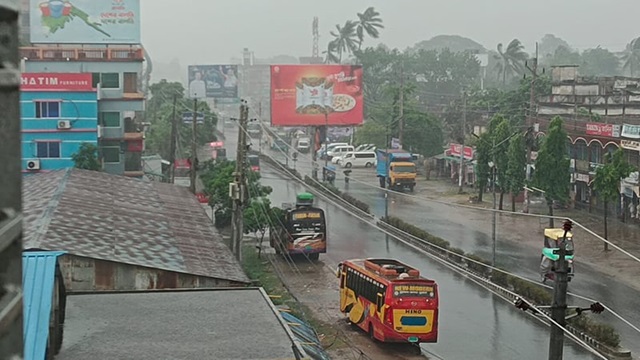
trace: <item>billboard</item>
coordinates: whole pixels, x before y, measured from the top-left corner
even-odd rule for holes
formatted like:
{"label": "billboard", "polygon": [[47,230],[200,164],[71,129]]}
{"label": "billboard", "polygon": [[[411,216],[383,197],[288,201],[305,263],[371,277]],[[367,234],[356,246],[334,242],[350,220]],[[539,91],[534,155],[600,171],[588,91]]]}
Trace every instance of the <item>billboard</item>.
{"label": "billboard", "polygon": [[275,126],[341,126],[360,125],[363,121],[363,113],[362,66],[344,65],[272,65],[271,70],[271,123]]}
{"label": "billboard", "polygon": [[92,73],[21,73],[21,91],[67,91],[71,92],[96,91],[96,90],[92,85]]}
{"label": "billboard", "polygon": [[238,98],[238,90],[237,65],[192,65],[188,67],[189,97],[194,98]]}
{"label": "billboard", "polygon": [[60,44],[69,43],[94,44],[140,44],[140,0],[111,0],[107,1],[85,0],[73,0],[69,1],[55,0],[29,0],[30,34],[32,43],[56,43]]}

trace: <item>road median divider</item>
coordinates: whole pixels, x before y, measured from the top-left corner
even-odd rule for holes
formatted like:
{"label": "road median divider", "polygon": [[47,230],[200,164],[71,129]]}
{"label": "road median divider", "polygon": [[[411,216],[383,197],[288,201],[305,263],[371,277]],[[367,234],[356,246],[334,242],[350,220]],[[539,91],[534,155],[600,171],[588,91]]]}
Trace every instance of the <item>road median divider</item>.
{"label": "road median divider", "polygon": [[[462,249],[451,247],[450,243],[444,239],[433,235],[422,229],[398,218],[389,216],[378,219],[378,226],[418,247],[447,261],[461,270],[477,275],[485,280],[485,284],[504,295],[513,298],[512,294],[502,289],[506,289],[512,292],[536,305],[550,305],[553,300],[552,294],[545,287],[501,271],[493,270],[490,266],[491,262],[475,254],[466,254]],[[567,328],[572,333],[603,353],[618,358],[631,358],[630,350],[620,348],[620,336],[612,326],[598,322],[585,313],[568,321]],[[550,315],[548,311],[542,310],[545,314]]]}

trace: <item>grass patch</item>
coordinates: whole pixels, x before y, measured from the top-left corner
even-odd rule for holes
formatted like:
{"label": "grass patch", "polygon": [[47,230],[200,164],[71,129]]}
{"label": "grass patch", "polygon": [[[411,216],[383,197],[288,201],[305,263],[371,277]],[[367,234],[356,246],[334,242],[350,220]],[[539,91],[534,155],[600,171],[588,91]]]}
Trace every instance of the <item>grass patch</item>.
{"label": "grass patch", "polygon": [[318,335],[325,335],[320,337],[323,347],[334,349],[340,348],[348,346],[343,337],[338,335],[339,331],[336,325],[321,320],[314,316],[310,307],[295,300],[287,290],[276,274],[271,264],[264,254],[259,259],[256,247],[249,245],[245,245],[243,251],[243,257],[242,266],[245,272],[250,279],[257,282],[257,286],[263,287],[267,293],[271,297],[271,301],[277,306],[285,306],[289,308],[291,314],[303,320],[313,327]]}

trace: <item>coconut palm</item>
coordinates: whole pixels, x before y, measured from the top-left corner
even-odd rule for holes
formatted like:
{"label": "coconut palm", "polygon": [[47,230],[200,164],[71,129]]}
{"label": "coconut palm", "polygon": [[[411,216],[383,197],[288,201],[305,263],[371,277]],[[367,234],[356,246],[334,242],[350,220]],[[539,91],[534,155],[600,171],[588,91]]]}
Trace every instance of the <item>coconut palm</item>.
{"label": "coconut palm", "polygon": [[346,53],[350,53],[357,49],[356,22],[349,20],[340,28],[340,25],[336,25],[336,31],[331,31],[330,33],[334,38],[329,45],[327,54],[329,55],[330,51],[328,50],[332,50],[337,53],[338,63],[342,61],[342,55]]}
{"label": "coconut palm", "polygon": [[356,22],[356,33],[358,40],[358,50],[360,50],[363,42],[365,33],[370,37],[376,39],[379,37],[379,29],[385,28],[382,24],[382,19],[378,16],[380,15],[373,7],[369,7],[362,13],[357,13],[358,19]]}
{"label": "coconut palm", "polygon": [[328,45],[327,50],[322,53],[326,55],[325,62],[325,63],[329,64],[334,63],[340,63],[340,61],[336,53],[337,49],[336,48],[336,44],[332,41],[328,43]]}
{"label": "coconut palm", "polygon": [[494,57],[497,61],[496,68],[499,77],[501,74],[503,85],[506,84],[506,80],[507,74],[521,73],[523,70],[523,62],[527,59],[527,55],[524,49],[524,47],[518,39],[513,39],[507,46],[506,50],[503,49],[503,44],[499,43],[497,46],[498,55],[494,55]]}
{"label": "coconut palm", "polygon": [[629,70],[630,76],[634,76],[640,67],[640,38],[635,38],[627,45],[625,53],[623,57],[624,62],[623,67],[624,70]]}

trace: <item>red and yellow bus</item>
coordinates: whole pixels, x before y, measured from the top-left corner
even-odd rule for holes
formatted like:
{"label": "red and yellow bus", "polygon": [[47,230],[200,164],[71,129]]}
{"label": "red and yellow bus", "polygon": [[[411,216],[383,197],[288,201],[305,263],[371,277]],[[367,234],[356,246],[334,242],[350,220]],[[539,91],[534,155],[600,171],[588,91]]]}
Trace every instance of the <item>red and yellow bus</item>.
{"label": "red and yellow bus", "polygon": [[360,259],[343,261],[339,265],[337,274],[340,280],[340,310],[347,314],[350,321],[369,333],[371,338],[383,342],[407,342],[415,344],[437,342],[438,332],[438,294],[437,283],[433,280],[422,277],[418,270],[393,259]]}

